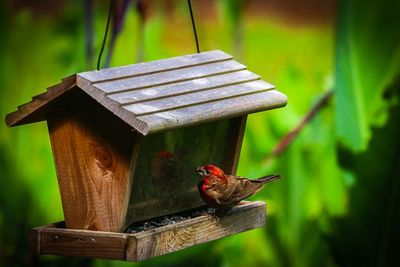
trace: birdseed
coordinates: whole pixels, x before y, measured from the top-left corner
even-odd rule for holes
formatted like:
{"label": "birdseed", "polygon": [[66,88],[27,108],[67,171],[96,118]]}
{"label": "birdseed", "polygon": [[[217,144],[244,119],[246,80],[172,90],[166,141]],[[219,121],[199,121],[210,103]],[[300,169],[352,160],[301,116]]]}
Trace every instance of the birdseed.
{"label": "birdseed", "polygon": [[125,232],[131,234],[140,232],[168,225],[170,225],[190,219],[198,217],[202,215],[214,215],[215,212],[211,211],[206,206],[182,212],[164,216],[145,221],[137,222],[133,223],[129,226]]}

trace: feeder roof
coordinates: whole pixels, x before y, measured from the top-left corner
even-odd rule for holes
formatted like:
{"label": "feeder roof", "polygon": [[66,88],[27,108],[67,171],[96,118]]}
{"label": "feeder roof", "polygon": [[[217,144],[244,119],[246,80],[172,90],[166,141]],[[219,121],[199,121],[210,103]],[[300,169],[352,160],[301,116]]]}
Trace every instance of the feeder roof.
{"label": "feeder roof", "polygon": [[233,57],[219,50],[142,63],[125,66],[78,73],[63,79],[60,84],[48,88],[46,92],[33,97],[31,101],[19,107],[17,111],[7,115],[6,122],[8,126],[15,126],[45,120],[47,112],[61,99],[78,88],[84,91],[95,100],[131,126],[143,135],[169,129],[208,122],[280,107],[286,105],[287,97],[276,90],[274,86],[261,80],[259,76],[247,70],[246,66],[234,61]]}

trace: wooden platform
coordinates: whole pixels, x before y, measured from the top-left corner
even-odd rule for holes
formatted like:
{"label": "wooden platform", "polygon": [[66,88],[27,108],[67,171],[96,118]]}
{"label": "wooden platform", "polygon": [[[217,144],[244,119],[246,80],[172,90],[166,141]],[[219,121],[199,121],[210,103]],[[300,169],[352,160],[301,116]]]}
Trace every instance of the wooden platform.
{"label": "wooden platform", "polygon": [[64,222],[33,228],[30,233],[30,241],[32,254],[39,255],[43,255],[48,254],[53,255],[72,256],[121,260],[130,261],[140,261],[159,256],[234,234],[264,226],[266,218],[266,206],[264,202],[260,201],[253,202],[243,202],[238,206],[226,212],[213,215],[203,215],[173,224],[132,234],[70,229],[64,229]]}

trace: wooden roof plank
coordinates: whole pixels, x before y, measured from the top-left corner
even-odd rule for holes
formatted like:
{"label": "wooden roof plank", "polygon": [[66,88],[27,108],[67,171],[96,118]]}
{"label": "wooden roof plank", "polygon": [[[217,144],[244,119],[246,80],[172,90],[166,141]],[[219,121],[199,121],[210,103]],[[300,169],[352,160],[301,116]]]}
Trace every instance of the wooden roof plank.
{"label": "wooden roof plank", "polygon": [[92,86],[81,83],[81,89],[89,95],[95,100],[118,117],[124,121],[128,124],[132,126],[133,130],[134,129],[145,136],[148,132],[148,128],[146,123],[138,119],[130,112],[120,107],[120,104],[106,96],[101,90],[96,89]]}
{"label": "wooden roof plank", "polygon": [[255,93],[273,89],[274,86],[260,80],[254,81],[245,83],[228,86],[220,87],[203,92],[203,91],[187,94],[148,101],[127,105],[123,107],[137,116],[145,115],[153,113],[163,112],[163,111],[198,105],[205,104],[212,101],[216,101]]}
{"label": "wooden roof plank", "polygon": [[80,73],[81,76],[93,83],[115,80],[125,77],[129,77],[143,75],[177,69],[192,66],[214,62],[232,59],[232,56],[219,50],[214,50],[212,51],[208,51],[197,54],[186,55],[165,59],[141,63],[125,66],[102,69],[98,71],[92,71]]}
{"label": "wooden roof plank", "polygon": [[171,110],[148,115],[138,116],[136,117],[143,121],[148,125],[149,133],[154,133],[163,130],[202,123],[214,121],[237,116],[285,106],[287,102],[287,97],[276,90],[272,90],[268,91],[234,98],[223,99],[225,100],[211,102],[200,105],[192,106],[180,109]]}
{"label": "wooden roof plank", "polygon": [[43,113],[44,115],[49,103],[50,103],[60,96],[64,94],[75,86],[75,79],[76,75],[72,75],[62,79],[62,82],[58,84],[51,87],[52,89],[43,93],[33,96],[31,101],[24,104],[18,106],[17,110],[11,113],[7,114],[6,118],[6,122],[7,126],[14,126],[23,124],[27,123],[36,122],[44,119]]}
{"label": "wooden roof plank", "polygon": [[275,90],[273,86],[260,80],[259,76],[247,70],[245,66],[233,60],[231,56],[221,51],[208,51],[203,53],[120,67],[80,73],[64,78],[61,84],[49,88],[47,92],[33,97],[32,101],[20,106],[18,110],[7,115],[6,122],[9,127],[44,120],[54,105],[59,105],[68,95],[73,96],[75,91],[81,89],[101,105],[113,113],[143,135],[169,129],[197,124],[284,106],[287,100],[286,96]]}
{"label": "wooden roof plank", "polygon": [[247,67],[235,61],[232,60],[228,61],[218,62],[197,66],[187,68],[156,73],[130,78],[126,78],[94,84],[94,87],[108,94],[113,94],[118,93],[161,85],[174,83],[199,78],[226,73],[228,73],[246,69]]}
{"label": "wooden roof plank", "polygon": [[122,105],[163,98],[165,97],[176,96],[183,94],[191,93],[208,90],[215,88],[248,82],[252,81],[259,80],[260,76],[253,73],[247,70],[243,70],[237,72],[227,73],[219,75],[202,78],[198,78],[187,81],[157,86],[154,87],[125,92],[124,93],[109,95],[110,98],[122,104]]}

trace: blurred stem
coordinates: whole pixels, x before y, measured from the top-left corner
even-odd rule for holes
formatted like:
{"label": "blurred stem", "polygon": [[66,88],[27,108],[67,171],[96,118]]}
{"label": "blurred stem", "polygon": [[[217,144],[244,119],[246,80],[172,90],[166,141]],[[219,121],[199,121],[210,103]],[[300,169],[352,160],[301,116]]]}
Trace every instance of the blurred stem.
{"label": "blurred stem", "polygon": [[244,57],[243,40],[243,24],[242,15],[244,7],[245,1],[239,1],[239,5],[237,19],[238,20],[234,21],[233,28],[233,46],[234,52],[236,56],[239,61],[242,61]]}
{"label": "blurred stem", "polygon": [[89,70],[90,69],[92,68],[93,60],[93,33],[94,35],[93,26],[93,0],[85,0],[84,3],[85,28],[85,44],[86,62],[86,66]]}
{"label": "blurred stem", "polygon": [[235,57],[236,58],[240,61],[244,60],[243,59],[243,24],[242,15],[247,1],[245,0],[226,0],[227,10],[231,23],[231,27],[233,36],[233,49]]}
{"label": "blurred stem", "polygon": [[136,56],[136,62],[142,62],[144,59],[145,54],[144,51],[145,30],[146,16],[146,8],[145,4],[143,0],[136,0],[136,9],[138,13],[139,17],[138,28],[137,47]]}
{"label": "blurred stem", "polygon": [[273,150],[271,154],[267,156],[265,160],[265,165],[274,157],[278,156],[284,152],[285,150],[293,141],[300,133],[305,126],[329,103],[331,99],[333,94],[333,90],[328,90],[319,100],[306,115],[297,126],[281,139],[281,140],[278,144]]}

